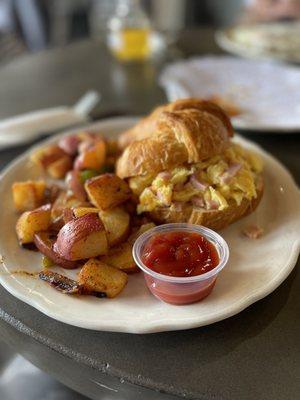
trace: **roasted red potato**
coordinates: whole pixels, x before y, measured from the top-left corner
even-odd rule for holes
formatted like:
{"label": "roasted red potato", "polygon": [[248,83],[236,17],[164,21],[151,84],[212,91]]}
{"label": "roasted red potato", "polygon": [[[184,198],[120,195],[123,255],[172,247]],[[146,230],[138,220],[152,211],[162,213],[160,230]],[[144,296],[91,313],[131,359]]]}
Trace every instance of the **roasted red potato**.
{"label": "roasted red potato", "polygon": [[83,202],[87,200],[87,195],[83,185],[80,180],[79,171],[73,170],[67,173],[65,181],[67,186],[72,192],[77,199]]}
{"label": "roasted red potato", "polygon": [[40,252],[50,259],[57,265],[62,267],[66,269],[73,269],[78,267],[78,264],[74,261],[67,260],[60,256],[53,248],[53,246],[55,242],[55,240],[51,239],[51,236],[49,232],[39,232],[35,234],[34,235],[34,243]]}
{"label": "roasted red potato", "polygon": [[21,244],[34,243],[34,234],[38,232],[47,230],[51,223],[51,205],[49,204],[36,209],[32,211],[28,211],[23,213],[19,218],[16,225],[16,231],[18,239]]}
{"label": "roasted red potato", "polygon": [[97,214],[90,213],[70,221],[62,227],[58,234],[56,243],[54,245],[54,250],[62,257],[68,260],[74,261],[98,256],[106,254],[108,250],[107,238],[104,226]]}
{"label": "roasted red potato", "polygon": [[99,170],[104,164],[106,156],[106,146],[104,140],[98,139],[93,143],[89,143],[83,151],[79,155],[76,159],[74,164],[75,168],[81,170],[86,169],[90,169]]}
{"label": "roasted red potato", "polygon": [[118,269],[108,265],[96,259],[90,259],[85,263],[80,272],[78,276],[78,283],[84,287],[87,291],[92,292],[99,292],[104,293],[110,298],[116,297],[124,288],[128,280],[127,274],[123,272]]}
{"label": "roasted red potato", "polygon": [[123,243],[110,249],[107,255],[103,257],[101,257],[101,261],[105,263],[121,270],[128,273],[138,272],[139,270],[134,261],[132,254],[132,245],[127,242]]}
{"label": "roasted red potato", "polygon": [[90,179],[85,183],[85,188],[89,198],[93,205],[98,208],[105,210],[116,207],[126,201],[131,197],[131,191],[129,187],[126,182],[114,174],[107,173]]}
{"label": "roasted red potato", "polygon": [[42,205],[45,199],[45,195],[46,185],[45,181],[41,180],[37,181],[33,181],[29,180],[24,182],[16,182],[12,185],[12,189],[13,199],[15,207],[18,211],[28,211],[33,210],[38,207]]}

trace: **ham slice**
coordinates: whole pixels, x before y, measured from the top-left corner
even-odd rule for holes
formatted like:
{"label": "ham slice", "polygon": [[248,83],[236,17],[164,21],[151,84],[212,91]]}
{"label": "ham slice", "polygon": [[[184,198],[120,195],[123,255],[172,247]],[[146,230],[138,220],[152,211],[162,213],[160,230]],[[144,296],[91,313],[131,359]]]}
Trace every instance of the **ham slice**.
{"label": "ham slice", "polygon": [[243,230],[243,234],[249,238],[252,239],[257,239],[261,237],[263,235],[264,231],[262,228],[256,225],[250,225]]}
{"label": "ham slice", "polygon": [[239,163],[233,163],[235,164],[231,164],[227,170],[220,176],[220,181],[222,184],[226,184],[230,182],[231,180],[237,173],[241,168],[243,166]]}
{"label": "ham slice", "polygon": [[196,189],[203,191],[207,189],[208,185],[208,184],[202,182],[198,180],[198,179],[194,173],[192,176],[191,174],[190,181],[191,185]]}

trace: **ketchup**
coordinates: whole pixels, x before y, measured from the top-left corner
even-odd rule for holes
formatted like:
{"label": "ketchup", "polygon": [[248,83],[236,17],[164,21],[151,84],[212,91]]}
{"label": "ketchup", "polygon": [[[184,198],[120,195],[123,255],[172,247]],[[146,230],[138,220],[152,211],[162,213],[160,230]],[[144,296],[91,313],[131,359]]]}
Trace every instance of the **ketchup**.
{"label": "ketchup", "polygon": [[219,263],[219,256],[215,246],[204,237],[197,233],[182,231],[176,231],[157,234],[150,238],[148,242],[144,245],[143,253],[141,258],[143,263],[150,269],[161,274],[176,277],[188,277],[201,275],[215,268]]}

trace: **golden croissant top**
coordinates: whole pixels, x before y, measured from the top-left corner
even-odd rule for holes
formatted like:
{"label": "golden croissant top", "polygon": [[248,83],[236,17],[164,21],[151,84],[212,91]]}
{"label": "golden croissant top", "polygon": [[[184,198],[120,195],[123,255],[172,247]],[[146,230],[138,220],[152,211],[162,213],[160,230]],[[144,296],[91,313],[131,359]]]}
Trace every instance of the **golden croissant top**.
{"label": "golden croissant top", "polygon": [[186,98],[158,107],[148,116],[143,119],[132,128],[122,134],[119,140],[120,147],[125,148],[124,152],[117,164],[117,175],[124,178],[158,172],[164,170],[168,170],[184,163],[195,163],[223,152],[228,145],[233,134],[233,129],[229,118],[220,106],[208,101],[194,98]]}

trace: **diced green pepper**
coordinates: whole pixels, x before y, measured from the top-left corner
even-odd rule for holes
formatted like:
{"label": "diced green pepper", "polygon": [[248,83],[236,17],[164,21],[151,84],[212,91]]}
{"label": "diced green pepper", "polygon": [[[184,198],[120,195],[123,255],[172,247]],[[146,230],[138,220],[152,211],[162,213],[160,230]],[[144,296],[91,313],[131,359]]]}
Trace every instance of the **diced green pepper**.
{"label": "diced green pepper", "polygon": [[87,180],[92,178],[100,174],[99,173],[99,172],[95,170],[90,169],[86,169],[86,170],[81,171],[79,177],[81,183],[84,184]]}
{"label": "diced green pepper", "polygon": [[43,256],[42,261],[42,267],[46,269],[49,268],[50,268],[56,264],[48,257],[47,256]]}

